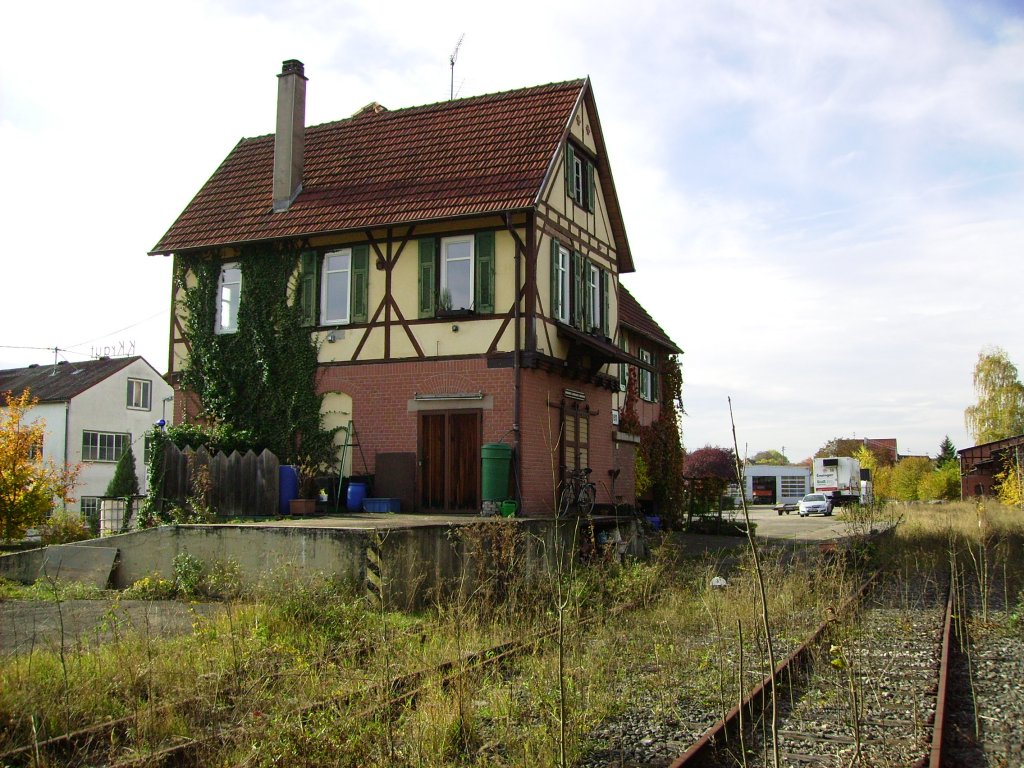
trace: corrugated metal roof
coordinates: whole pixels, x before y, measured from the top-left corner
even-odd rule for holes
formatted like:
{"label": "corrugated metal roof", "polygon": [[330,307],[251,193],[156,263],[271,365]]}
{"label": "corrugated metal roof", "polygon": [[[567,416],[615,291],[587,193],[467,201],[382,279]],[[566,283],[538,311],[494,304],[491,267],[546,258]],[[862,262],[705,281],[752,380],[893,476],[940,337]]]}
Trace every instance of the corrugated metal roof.
{"label": "corrugated metal roof", "polygon": [[618,310],[620,324],[661,344],[675,353],[683,352],[668,336],[625,287],[620,284]]}
{"label": "corrugated metal roof", "polygon": [[241,140],[153,249],[153,254],[255,241],[293,237],[531,207],[587,81],[576,80],[392,111],[363,111],[348,119],[306,128],[303,189],[287,211],[272,213],[273,135]]}
{"label": "corrugated metal roof", "polygon": [[50,365],[35,365],[23,368],[0,370],[0,392],[10,391],[14,396],[18,396],[26,389],[41,402],[63,402],[68,401],[120,370],[142,358],[136,356],[123,358],[107,358],[74,363],[65,361]]}

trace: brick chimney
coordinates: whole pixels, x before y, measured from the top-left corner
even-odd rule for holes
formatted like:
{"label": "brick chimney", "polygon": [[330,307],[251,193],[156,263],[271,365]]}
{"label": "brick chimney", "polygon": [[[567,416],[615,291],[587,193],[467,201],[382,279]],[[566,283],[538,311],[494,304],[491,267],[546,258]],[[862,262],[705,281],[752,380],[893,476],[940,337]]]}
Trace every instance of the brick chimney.
{"label": "brick chimney", "polygon": [[274,152],[273,193],[273,210],[277,212],[287,210],[301,190],[303,177],[305,104],[306,79],[302,62],[295,60],[285,60],[279,78],[277,117]]}

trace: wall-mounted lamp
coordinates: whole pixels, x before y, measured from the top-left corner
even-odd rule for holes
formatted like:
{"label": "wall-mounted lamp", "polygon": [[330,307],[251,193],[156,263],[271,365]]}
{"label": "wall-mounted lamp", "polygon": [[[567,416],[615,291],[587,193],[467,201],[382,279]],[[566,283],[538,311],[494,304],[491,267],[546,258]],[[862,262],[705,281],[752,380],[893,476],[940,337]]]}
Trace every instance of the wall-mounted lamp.
{"label": "wall-mounted lamp", "polygon": [[459,331],[459,327],[457,324],[453,324],[451,327],[452,332],[457,332]]}
{"label": "wall-mounted lamp", "polygon": [[334,333],[332,332],[327,335],[326,340],[329,343],[333,343],[336,341],[336,337]]}

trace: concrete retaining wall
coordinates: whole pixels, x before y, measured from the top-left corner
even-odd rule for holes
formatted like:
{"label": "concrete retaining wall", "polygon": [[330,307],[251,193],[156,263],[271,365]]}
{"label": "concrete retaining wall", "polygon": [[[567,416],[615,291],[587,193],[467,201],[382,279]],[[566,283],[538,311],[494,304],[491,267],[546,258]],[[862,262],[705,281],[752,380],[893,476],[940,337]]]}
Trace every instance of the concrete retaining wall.
{"label": "concrete retaining wall", "polygon": [[[559,525],[552,521],[487,519],[468,524],[421,526],[392,529],[363,530],[242,525],[192,525],[166,526],[80,542],[74,546],[116,547],[120,555],[111,575],[111,585],[121,589],[154,572],[167,579],[173,578],[173,560],[183,551],[207,563],[234,563],[244,583],[323,574],[339,578],[360,590],[366,582],[368,549],[374,548],[379,554],[387,604],[395,608],[413,608],[438,595],[475,589],[474,580],[483,572],[476,558],[494,559],[502,554],[487,551],[504,539],[498,526],[516,526],[518,547],[514,557],[516,572],[547,571],[553,566],[559,553],[571,552],[577,531],[574,524]],[[0,556],[0,577],[30,583],[41,576],[46,549],[40,549]]]}

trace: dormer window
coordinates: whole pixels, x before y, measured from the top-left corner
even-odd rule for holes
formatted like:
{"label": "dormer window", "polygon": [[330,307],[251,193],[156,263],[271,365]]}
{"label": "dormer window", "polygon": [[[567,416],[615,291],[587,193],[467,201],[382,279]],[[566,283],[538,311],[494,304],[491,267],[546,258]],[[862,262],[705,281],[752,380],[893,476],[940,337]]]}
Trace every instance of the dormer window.
{"label": "dormer window", "polygon": [[566,143],[565,164],[566,191],[569,198],[573,200],[575,204],[586,211],[593,212],[594,208],[594,162],[582,150],[571,143]]}

